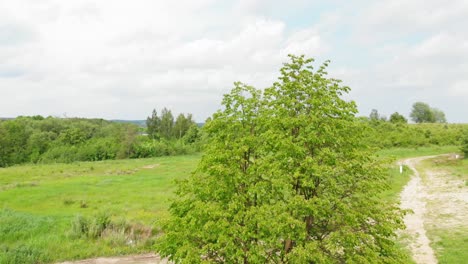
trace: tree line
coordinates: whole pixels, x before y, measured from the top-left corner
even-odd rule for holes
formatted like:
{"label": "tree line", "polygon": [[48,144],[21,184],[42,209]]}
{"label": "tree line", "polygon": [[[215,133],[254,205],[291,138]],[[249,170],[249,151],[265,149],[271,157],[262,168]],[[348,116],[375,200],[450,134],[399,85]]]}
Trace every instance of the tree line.
{"label": "tree line", "polygon": [[450,145],[461,145],[464,137],[468,137],[468,124],[447,124],[444,112],[438,109],[430,107],[427,103],[417,102],[413,104],[410,117],[414,124],[409,124],[407,119],[402,115],[397,112],[393,113],[389,119],[379,113],[377,109],[373,109],[368,117],[358,117],[362,124],[367,127],[364,139],[367,145],[379,148],[406,147],[417,147],[435,145],[443,146]]}
{"label": "tree line", "polygon": [[[206,139],[202,128],[195,123],[191,114],[179,114],[175,120],[171,110],[163,108],[158,116],[156,109],[146,120],[147,128],[139,127],[133,124],[112,122],[100,119],[66,118],[45,117],[40,116],[24,117],[0,121],[0,167],[29,162],[36,163],[86,161],[93,161],[111,159],[134,158],[141,158],[191,153],[199,151],[203,148]],[[419,124],[408,124],[405,118],[397,113],[392,114],[388,121],[375,110],[368,118],[358,118],[360,124],[365,128],[365,136],[362,140],[368,145],[380,148],[403,147],[416,147],[434,145],[460,145],[468,133],[468,125],[458,124],[425,123]]]}
{"label": "tree line", "polygon": [[161,115],[158,115],[156,109],[153,110],[152,115],[147,118],[146,123],[148,136],[153,139],[181,139],[188,133],[191,128],[196,130],[197,124],[193,121],[192,114],[179,114],[175,120],[173,116],[172,111],[164,107],[161,111]]}
{"label": "tree line", "polygon": [[113,159],[136,158],[183,154],[199,151],[201,132],[192,119],[192,114],[180,115],[173,121],[171,111],[163,108],[164,116],[156,118],[157,126],[152,123],[154,115],[148,118],[148,136],[143,133],[147,130],[131,123],[119,123],[98,119],[70,118],[62,118],[35,116],[28,117],[24,116],[7,120],[0,120],[0,167],[4,167],[24,163],[40,163],[86,161],[93,161]]}
{"label": "tree line", "polygon": [[[447,123],[446,117],[444,112],[438,108],[434,108],[430,107],[427,103],[421,102],[417,102],[413,104],[412,109],[410,116],[411,120],[415,123]],[[395,112],[389,117],[388,121],[392,123],[408,123],[408,119],[399,113]],[[377,109],[372,109],[368,119],[373,122],[386,121],[388,119],[384,116],[379,114]]]}
{"label": "tree line", "polygon": [[138,127],[133,125],[113,123],[102,119],[61,118],[34,116],[32,117],[19,117],[15,119],[0,122],[0,166],[4,167],[16,164],[28,162],[68,162],[80,160],[101,160],[130,157],[132,145],[138,134]]}

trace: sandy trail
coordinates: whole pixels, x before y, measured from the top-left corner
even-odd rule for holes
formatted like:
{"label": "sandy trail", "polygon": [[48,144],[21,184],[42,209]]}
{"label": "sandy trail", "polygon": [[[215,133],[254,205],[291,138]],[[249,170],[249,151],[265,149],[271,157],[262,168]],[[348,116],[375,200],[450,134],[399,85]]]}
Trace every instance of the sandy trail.
{"label": "sandy trail", "polygon": [[[404,219],[407,229],[401,232],[410,238],[408,242],[414,260],[418,263],[430,264],[437,262],[434,252],[430,245],[431,241],[426,234],[426,230],[441,229],[453,230],[455,228],[464,227],[468,226],[468,189],[460,187],[464,185],[464,181],[450,176],[448,172],[432,168],[419,171],[415,167],[423,160],[439,157],[444,157],[452,158],[450,154],[445,155],[429,156],[407,159],[402,162],[409,167],[414,173],[412,177],[400,195],[402,209],[410,209],[415,213],[406,215]],[[424,173],[424,179],[422,179],[420,173]]]}
{"label": "sandy trail", "polygon": [[409,167],[413,172],[413,176],[405,187],[400,195],[401,201],[401,209],[410,209],[415,213],[410,213],[405,216],[404,221],[406,226],[406,230],[403,233],[407,234],[410,238],[409,245],[414,260],[418,263],[431,264],[438,263],[432,248],[430,246],[430,241],[426,234],[426,231],[424,225],[425,215],[427,211],[426,202],[427,192],[419,174],[415,167],[422,160],[435,157],[433,156],[413,158],[404,160],[403,163]]}

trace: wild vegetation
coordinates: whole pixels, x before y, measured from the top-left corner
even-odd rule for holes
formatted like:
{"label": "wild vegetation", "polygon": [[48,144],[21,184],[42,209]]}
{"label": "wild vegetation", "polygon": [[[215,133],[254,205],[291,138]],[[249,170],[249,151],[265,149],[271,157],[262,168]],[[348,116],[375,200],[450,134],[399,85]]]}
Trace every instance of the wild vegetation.
{"label": "wild vegetation", "polygon": [[[187,177],[196,167],[200,159],[199,155],[179,156],[142,159],[78,162],[71,164],[30,164],[0,169],[0,258],[0,263],[52,263],[65,260],[81,259],[98,256],[112,256],[154,251],[154,241],[160,230],[161,224],[169,215],[168,209],[176,187],[173,180],[181,180]],[[456,151],[457,147],[422,147],[418,149],[386,149],[379,151],[379,156],[386,159],[424,155],[431,155]],[[409,178],[409,174],[399,174],[396,165],[385,170],[390,188],[382,194],[386,202],[397,202],[398,194]],[[146,237],[150,230],[151,237]]]}
{"label": "wild vegetation", "polygon": [[181,156],[144,159],[98,161],[92,162],[78,162],[71,164],[40,164],[16,166],[0,169],[0,263],[53,263],[59,261],[88,258],[95,256],[107,256],[129,254],[152,251],[155,237],[159,229],[159,224],[168,214],[169,199],[174,197],[174,180],[183,179],[194,170],[199,160],[198,154]]}
{"label": "wild vegetation", "polygon": [[198,127],[191,119],[191,115],[186,119],[184,115],[179,115],[176,121],[172,120],[172,113],[166,109],[171,118],[164,117],[165,134],[151,132],[151,138],[141,133],[144,129],[130,123],[117,123],[99,119],[61,118],[35,116],[31,117],[21,117],[10,120],[0,121],[0,167],[4,167],[24,163],[40,163],[86,161],[93,161],[130,158],[141,158],[192,153],[198,151],[200,147],[198,143],[200,136]]}
{"label": "wild vegetation", "polygon": [[[369,117],[356,117],[357,109],[355,103],[341,99],[350,89],[326,74],[327,62],[314,71],[311,59],[293,56],[282,68],[279,80],[264,91],[239,82],[223,100],[223,109],[214,114],[202,128],[196,125],[191,114],[174,116],[169,109],[154,110],[146,121],[146,129],[130,123],[118,123],[99,119],[24,117],[0,121],[0,168],[0,183],[0,263],[45,263],[99,256],[132,254],[154,250],[177,261],[188,263],[208,262],[279,263],[324,263],[365,262],[411,263],[409,256],[394,234],[402,226],[402,213],[398,208],[398,194],[409,179],[411,172],[405,167],[403,175],[389,161],[399,158],[461,151],[468,157],[468,125],[444,123],[437,109],[422,107],[440,118],[410,125],[404,116],[396,112],[388,120],[374,109]],[[436,245],[445,249],[437,254],[442,262],[451,263],[467,257],[459,253],[466,231],[447,235],[432,229],[431,235],[438,238]],[[456,164],[440,163],[458,175],[466,175],[466,159]],[[191,154],[183,156],[152,158],[179,154]]]}
{"label": "wild vegetation", "polygon": [[439,109],[435,108],[431,108],[428,104],[421,102],[417,102],[412,105],[414,106],[413,107],[410,116],[412,120],[416,123],[444,123],[448,122],[446,120],[445,113]]}
{"label": "wild vegetation", "polygon": [[465,134],[462,140],[461,145],[461,149],[460,149],[464,154],[465,159],[468,159],[468,133],[465,133]]}
{"label": "wild vegetation", "polygon": [[407,257],[394,242],[396,228],[402,228],[402,213],[392,204],[386,204],[378,197],[387,185],[384,166],[362,145],[363,127],[355,121],[356,107],[353,102],[345,101],[340,97],[350,89],[341,85],[339,80],[328,78],[326,72],[327,62],[314,71],[311,59],[291,56],[291,61],[284,64],[278,81],[263,92],[245,84],[237,83],[232,91],[224,97],[222,111],[217,112],[206,126],[208,144],[196,173],[183,182],[178,188],[176,201],[170,206],[171,217],[163,226],[163,234],[156,246],[160,254],[180,263],[225,263],[292,263],[403,262]]}
{"label": "wild vegetation", "polygon": [[361,119],[363,123],[367,127],[364,140],[367,145],[379,148],[396,148],[400,147],[407,148],[418,148],[426,146],[446,146],[461,145],[463,139],[468,133],[468,124],[432,124],[428,123],[422,124],[415,124],[395,123],[383,121],[374,121],[366,119]]}

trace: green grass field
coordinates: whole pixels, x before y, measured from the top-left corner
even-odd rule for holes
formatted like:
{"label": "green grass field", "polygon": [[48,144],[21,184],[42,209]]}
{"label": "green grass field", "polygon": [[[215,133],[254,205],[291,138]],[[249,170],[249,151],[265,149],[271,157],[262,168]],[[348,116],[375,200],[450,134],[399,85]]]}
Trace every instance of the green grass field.
{"label": "green grass field", "polygon": [[[96,162],[83,162],[70,164],[26,165],[0,169],[0,263],[45,263],[101,256],[121,255],[152,251],[153,236],[147,234],[157,230],[159,221],[167,216],[167,210],[175,185],[175,180],[187,177],[195,168],[201,155],[184,156]],[[379,153],[381,157],[392,157],[397,159],[405,157],[445,153],[454,151],[456,147],[383,150]],[[400,191],[409,179],[410,173],[406,168],[404,174],[399,174],[398,166],[389,168],[390,190],[383,194],[383,198],[396,202]]]}
{"label": "green grass field", "polygon": [[[47,262],[85,258],[89,257],[147,252],[151,250],[151,238],[145,236],[139,241],[135,234],[156,227],[158,221],[167,215],[168,201],[173,195],[174,181],[188,176],[195,168],[200,156],[194,155],[148,159],[95,162],[85,162],[70,164],[34,165],[16,166],[0,170],[0,263],[32,263],[36,260]],[[106,214],[115,225],[121,227],[98,238],[86,237],[78,237],[72,233],[72,224],[79,214],[92,220]]]}

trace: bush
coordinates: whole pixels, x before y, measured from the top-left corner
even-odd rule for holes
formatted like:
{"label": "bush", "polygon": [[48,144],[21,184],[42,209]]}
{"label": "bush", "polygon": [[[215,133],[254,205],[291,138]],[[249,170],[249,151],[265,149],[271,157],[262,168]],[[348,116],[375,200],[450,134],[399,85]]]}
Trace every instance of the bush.
{"label": "bush", "polygon": [[71,235],[74,237],[78,237],[99,238],[105,230],[109,227],[111,223],[110,216],[105,213],[101,213],[93,217],[87,218],[80,215],[76,216],[73,220],[71,226]]}
{"label": "bush", "polygon": [[380,148],[403,147],[417,147],[435,145],[441,146],[454,145],[460,145],[464,132],[468,126],[463,124],[410,124],[385,122],[373,123],[366,121],[361,121],[363,126],[367,127],[364,142],[371,146]]}
{"label": "bush", "polygon": [[147,137],[140,137],[133,146],[134,152],[131,158],[141,158],[156,157],[165,156],[180,155],[192,153],[196,152],[197,148],[195,144],[186,144],[181,140],[154,140]]}
{"label": "bush", "polygon": [[88,217],[77,215],[72,221],[69,235],[73,238],[78,238],[101,239],[111,246],[115,246],[130,245],[134,246],[140,244],[148,245],[154,243],[152,235],[152,230],[150,227],[136,223],[129,223],[125,218],[119,218],[115,220],[111,219],[110,215],[101,212],[100,214]]}
{"label": "bush", "polygon": [[465,158],[468,158],[468,132],[462,140],[461,149],[461,150],[463,153]]}
{"label": "bush", "polygon": [[107,121],[100,119],[84,119],[74,118],[66,119],[54,118],[20,117],[16,119],[0,122],[0,167],[4,167],[27,162],[58,162],[91,161],[130,157],[132,151],[129,147],[134,143],[138,130],[136,126],[131,124],[120,124]]}

